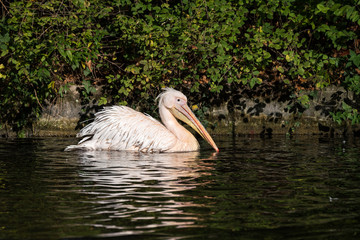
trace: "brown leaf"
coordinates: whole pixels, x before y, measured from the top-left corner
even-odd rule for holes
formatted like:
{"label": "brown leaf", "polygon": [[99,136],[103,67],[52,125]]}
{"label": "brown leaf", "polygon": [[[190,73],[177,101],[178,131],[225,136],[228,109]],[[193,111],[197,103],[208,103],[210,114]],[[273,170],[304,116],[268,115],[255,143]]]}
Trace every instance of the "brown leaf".
{"label": "brown leaf", "polygon": [[92,71],[92,62],[93,61],[89,60],[86,62],[86,65],[89,69],[91,73]]}

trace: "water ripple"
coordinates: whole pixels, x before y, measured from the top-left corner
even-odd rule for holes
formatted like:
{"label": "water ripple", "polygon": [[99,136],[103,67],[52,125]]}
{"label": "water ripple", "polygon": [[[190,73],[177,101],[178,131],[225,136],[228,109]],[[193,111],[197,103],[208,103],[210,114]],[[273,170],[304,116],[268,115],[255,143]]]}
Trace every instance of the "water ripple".
{"label": "water ripple", "polygon": [[131,237],[145,239],[195,239],[242,237],[246,239],[262,238],[279,239],[304,239],[308,238],[327,239],[331,238],[348,239],[359,234],[360,179],[359,144],[358,140],[344,142],[340,139],[303,138],[293,139],[282,138],[266,139],[250,137],[234,138],[223,137],[216,140],[221,152],[215,156],[205,144],[201,152],[174,154],[146,154],[123,152],[63,152],[64,147],[73,143],[73,139],[0,139],[0,239],[66,239],[88,237],[106,238]]}

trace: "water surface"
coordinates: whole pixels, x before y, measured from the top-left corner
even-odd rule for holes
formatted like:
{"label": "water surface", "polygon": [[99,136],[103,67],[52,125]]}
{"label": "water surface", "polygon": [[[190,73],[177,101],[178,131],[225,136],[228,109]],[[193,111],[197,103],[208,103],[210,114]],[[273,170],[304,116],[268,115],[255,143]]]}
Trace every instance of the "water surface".
{"label": "water surface", "polygon": [[284,137],[265,138],[251,137],[219,137],[214,139],[221,151],[217,155],[205,142],[201,142],[201,152],[172,154],[149,154],[118,152],[62,152],[66,146],[75,143],[76,139],[60,138],[0,140],[0,239],[61,239],[98,238],[183,239],[206,239],[210,238],[241,239],[360,239],[360,162],[359,139],[341,139],[321,138],[312,136],[289,139]]}

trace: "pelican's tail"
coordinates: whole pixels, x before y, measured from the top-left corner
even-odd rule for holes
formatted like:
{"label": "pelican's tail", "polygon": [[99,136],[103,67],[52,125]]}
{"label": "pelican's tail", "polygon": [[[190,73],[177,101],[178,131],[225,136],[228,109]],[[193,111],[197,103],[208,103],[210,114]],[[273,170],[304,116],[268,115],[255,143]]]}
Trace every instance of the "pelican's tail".
{"label": "pelican's tail", "polygon": [[92,136],[90,135],[86,135],[88,136],[84,136],[84,138],[76,145],[70,145],[65,148],[64,151],[68,151],[85,150],[94,150],[93,144],[92,146],[91,143],[87,140],[91,140]]}
{"label": "pelican's tail", "polygon": [[65,151],[72,151],[77,150],[79,146],[77,145],[71,145],[67,146],[64,150]]}
{"label": "pelican's tail", "polygon": [[65,151],[73,151],[80,150],[84,150],[84,147],[81,145],[71,145],[67,146],[64,150]]}

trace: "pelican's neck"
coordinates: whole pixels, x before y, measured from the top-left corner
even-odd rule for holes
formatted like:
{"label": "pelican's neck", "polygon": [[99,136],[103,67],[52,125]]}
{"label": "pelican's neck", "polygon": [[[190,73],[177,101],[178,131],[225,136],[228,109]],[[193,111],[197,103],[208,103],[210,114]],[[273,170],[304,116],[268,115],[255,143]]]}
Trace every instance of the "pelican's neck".
{"label": "pelican's neck", "polygon": [[194,141],[197,145],[197,141],[195,137],[185,128],[180,124],[168,109],[164,106],[159,106],[159,111],[160,117],[163,123],[169,131],[171,131],[180,141],[185,142]]}

